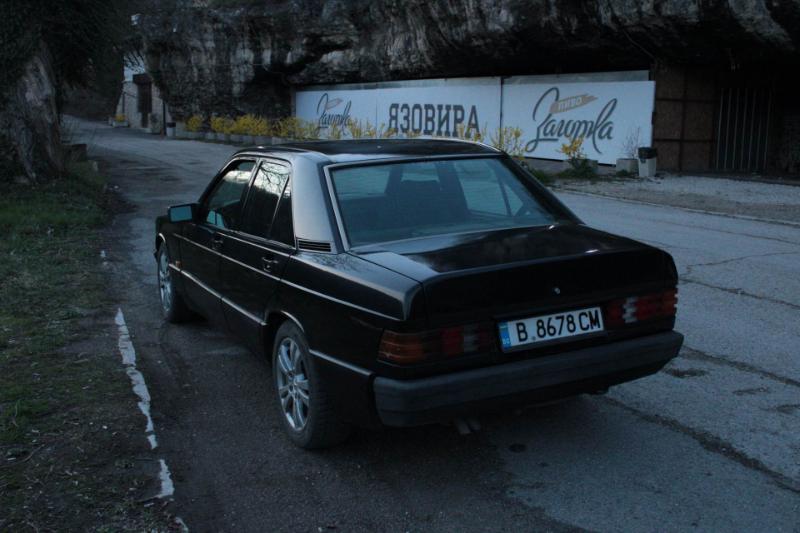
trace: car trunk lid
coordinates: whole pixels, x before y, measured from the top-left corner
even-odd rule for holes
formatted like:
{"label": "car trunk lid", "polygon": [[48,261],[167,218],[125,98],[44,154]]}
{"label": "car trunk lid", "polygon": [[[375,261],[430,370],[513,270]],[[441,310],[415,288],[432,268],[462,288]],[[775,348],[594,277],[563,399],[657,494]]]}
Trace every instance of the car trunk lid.
{"label": "car trunk lid", "polygon": [[631,292],[668,286],[674,271],[668,255],[655,248],[578,224],[571,223],[487,232],[439,236],[364,247],[351,251],[363,258],[414,279],[423,284],[430,326],[434,327],[480,320],[497,319],[597,303]]}

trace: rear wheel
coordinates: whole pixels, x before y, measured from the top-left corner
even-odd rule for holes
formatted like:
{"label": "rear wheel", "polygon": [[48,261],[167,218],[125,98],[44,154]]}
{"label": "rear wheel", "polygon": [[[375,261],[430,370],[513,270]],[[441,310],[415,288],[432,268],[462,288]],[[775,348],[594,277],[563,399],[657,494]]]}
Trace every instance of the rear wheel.
{"label": "rear wheel", "polygon": [[169,265],[170,263],[169,254],[166,243],[162,243],[157,252],[158,278],[159,293],[163,315],[168,322],[175,323],[184,322],[192,318],[192,314],[181,295],[177,292],[173,278],[173,272]]}
{"label": "rear wheel", "polygon": [[318,449],[332,446],[346,440],[350,427],[339,418],[333,407],[328,386],[321,380],[316,368],[314,358],[310,355],[305,337],[300,329],[294,323],[286,322],[278,329],[273,349],[273,377],[275,388],[275,395],[280,418],[289,437],[295,445],[307,449]]}

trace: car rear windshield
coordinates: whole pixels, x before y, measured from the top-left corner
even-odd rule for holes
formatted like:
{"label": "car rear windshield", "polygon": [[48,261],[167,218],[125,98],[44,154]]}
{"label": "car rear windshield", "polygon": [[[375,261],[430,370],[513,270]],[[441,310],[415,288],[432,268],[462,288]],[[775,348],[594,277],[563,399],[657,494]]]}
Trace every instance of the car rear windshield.
{"label": "car rear windshield", "polygon": [[474,158],[415,162],[405,162],[347,167],[332,171],[331,177],[346,235],[352,247],[413,238],[447,234],[546,225],[554,222],[561,217],[542,200],[531,185],[524,183],[500,158]]}

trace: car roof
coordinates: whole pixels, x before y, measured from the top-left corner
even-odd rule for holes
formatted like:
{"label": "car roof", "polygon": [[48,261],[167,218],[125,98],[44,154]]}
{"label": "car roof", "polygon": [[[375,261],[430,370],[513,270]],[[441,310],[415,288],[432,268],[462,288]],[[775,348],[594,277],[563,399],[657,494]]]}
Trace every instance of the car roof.
{"label": "car roof", "polygon": [[293,142],[279,145],[251,147],[238,151],[237,154],[254,154],[275,155],[282,154],[295,157],[303,153],[313,155],[319,162],[339,163],[365,161],[380,159],[428,157],[476,155],[498,155],[500,151],[484,144],[453,139],[358,139],[356,140],[332,140]]}

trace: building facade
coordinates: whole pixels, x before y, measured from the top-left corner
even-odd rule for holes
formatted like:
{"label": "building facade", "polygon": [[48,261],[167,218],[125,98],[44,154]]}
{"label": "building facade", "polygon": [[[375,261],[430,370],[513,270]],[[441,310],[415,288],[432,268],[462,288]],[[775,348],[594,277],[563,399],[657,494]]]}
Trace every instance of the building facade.
{"label": "building facade", "polygon": [[125,66],[122,90],[116,109],[116,117],[123,117],[131,127],[157,134],[165,134],[166,123],[172,121],[166,101],[162,99],[159,89],[153,82],[152,77],[147,73],[143,63],[139,62]]}

